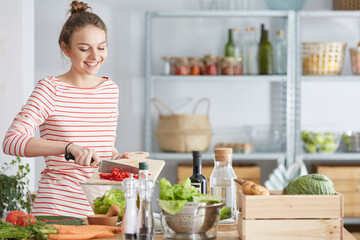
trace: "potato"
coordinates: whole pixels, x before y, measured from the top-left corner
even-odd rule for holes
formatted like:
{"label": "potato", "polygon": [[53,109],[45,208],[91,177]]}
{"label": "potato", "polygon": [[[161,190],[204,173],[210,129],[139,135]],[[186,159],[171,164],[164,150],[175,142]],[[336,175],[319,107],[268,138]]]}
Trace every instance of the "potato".
{"label": "potato", "polygon": [[252,195],[266,195],[266,196],[270,195],[270,194],[269,190],[265,187],[261,185],[256,184],[252,184],[250,188]]}

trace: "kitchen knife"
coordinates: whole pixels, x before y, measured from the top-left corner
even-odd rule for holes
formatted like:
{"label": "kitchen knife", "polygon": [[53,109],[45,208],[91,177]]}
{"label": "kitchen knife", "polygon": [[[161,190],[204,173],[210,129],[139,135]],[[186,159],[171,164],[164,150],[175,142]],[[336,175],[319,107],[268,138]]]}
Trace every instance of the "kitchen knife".
{"label": "kitchen knife", "polygon": [[[111,173],[113,169],[117,168],[117,169],[121,168],[120,172],[127,172],[135,174],[138,174],[139,169],[137,168],[139,167],[130,166],[132,165],[123,164],[117,160],[101,160],[98,166],[98,171],[102,173]],[[149,156],[149,153],[145,152],[131,152],[129,153],[131,158],[140,157],[145,158]],[[75,157],[70,153],[66,153],[64,158],[68,161],[71,160],[75,160]],[[91,158],[91,162],[95,161]]]}

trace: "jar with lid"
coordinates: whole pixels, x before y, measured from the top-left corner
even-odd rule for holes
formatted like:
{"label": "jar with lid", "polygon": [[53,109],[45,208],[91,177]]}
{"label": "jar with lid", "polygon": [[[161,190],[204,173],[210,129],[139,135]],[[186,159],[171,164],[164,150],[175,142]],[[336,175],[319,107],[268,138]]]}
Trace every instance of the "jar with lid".
{"label": "jar with lid", "polygon": [[237,57],[236,59],[235,57],[234,73],[234,75],[243,75],[243,66],[242,59],[241,57]]}
{"label": "jar with lid", "polygon": [[163,58],[162,56],[162,74],[165,75],[171,75],[172,73],[172,58],[168,56],[164,56]]}
{"label": "jar with lid", "polygon": [[232,166],[232,148],[214,148],[214,168],[211,174],[210,179],[210,183],[211,195],[222,196],[222,201],[225,205],[223,211],[230,214],[225,214],[227,218],[221,220],[220,223],[235,223],[236,215],[236,184],[234,180],[237,178]]}
{"label": "jar with lid", "polygon": [[190,75],[201,75],[203,71],[203,64],[202,60],[198,57],[192,57],[194,58],[190,58]]}
{"label": "jar with lid", "polygon": [[175,75],[188,75],[189,73],[189,63],[188,58],[184,57],[180,57],[182,58],[176,58],[174,62],[175,70]]}
{"label": "jar with lid", "polygon": [[221,62],[221,74],[224,75],[234,75],[235,63],[235,58],[233,57],[224,57]]}
{"label": "jar with lid", "polygon": [[204,75],[218,75],[218,61],[217,56],[213,55],[206,55],[204,58],[204,62],[205,66],[204,71]]}

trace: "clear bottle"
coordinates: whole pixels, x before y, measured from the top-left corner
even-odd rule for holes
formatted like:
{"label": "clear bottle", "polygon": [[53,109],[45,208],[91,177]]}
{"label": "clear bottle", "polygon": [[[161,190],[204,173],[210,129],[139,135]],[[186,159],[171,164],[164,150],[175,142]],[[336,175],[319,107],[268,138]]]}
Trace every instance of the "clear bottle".
{"label": "clear bottle", "polygon": [[172,74],[172,70],[170,69],[172,69],[171,62],[171,57],[167,56],[163,57],[162,56],[163,68],[163,75],[170,75]]}
{"label": "clear bottle", "polygon": [[232,36],[235,50],[234,48],[234,57],[239,58],[237,57],[241,57],[240,40],[240,33],[238,28],[234,28],[233,31]]}
{"label": "clear bottle", "polygon": [[270,75],[274,74],[273,53],[273,49],[271,44],[268,38],[268,31],[264,29],[264,24],[262,24],[261,27],[261,37],[259,45],[258,54],[258,62],[259,74],[262,75]]}
{"label": "clear bottle", "polygon": [[122,226],[122,231],[123,239],[127,240],[130,239],[137,239],[137,214],[138,216],[137,207],[137,196],[139,180],[134,178],[132,174],[130,174],[130,178],[126,178],[123,182],[124,192],[126,203],[123,217]]}
{"label": "clear bottle", "polygon": [[256,40],[256,34],[255,29],[254,27],[250,27],[245,29],[246,32],[245,35],[243,54],[244,72],[244,74],[249,75],[257,75],[258,73],[258,64],[257,60],[258,50],[258,44]]}
{"label": "clear bottle", "polygon": [[286,75],[287,71],[287,44],[284,36],[284,32],[283,30],[279,30],[277,33],[277,37],[276,38],[274,55],[275,69],[275,73],[279,75]]}
{"label": "clear bottle", "polygon": [[[137,220],[138,218],[137,231],[137,239],[140,240],[153,240],[154,238],[155,233],[154,228],[154,220],[152,208],[152,200],[151,202],[154,185],[154,182],[146,178],[140,178],[139,191],[140,203]],[[140,167],[139,170],[140,172]]]}
{"label": "clear bottle", "polygon": [[202,163],[202,152],[200,151],[193,151],[193,175],[190,177],[191,185],[195,187],[199,192],[203,194],[207,194],[207,179],[203,176],[201,171]]}
{"label": "clear bottle", "polygon": [[225,205],[224,207],[231,211],[225,211],[229,213],[226,217],[220,220],[220,223],[235,223],[236,217],[236,190],[237,186],[234,180],[237,178],[235,173],[232,167],[232,148],[214,148],[214,168],[212,172],[210,177],[210,181],[211,195],[222,196],[222,200]]}
{"label": "clear bottle", "polygon": [[233,41],[232,33],[232,29],[228,29],[228,41],[225,46],[225,57],[235,57],[235,45]]}

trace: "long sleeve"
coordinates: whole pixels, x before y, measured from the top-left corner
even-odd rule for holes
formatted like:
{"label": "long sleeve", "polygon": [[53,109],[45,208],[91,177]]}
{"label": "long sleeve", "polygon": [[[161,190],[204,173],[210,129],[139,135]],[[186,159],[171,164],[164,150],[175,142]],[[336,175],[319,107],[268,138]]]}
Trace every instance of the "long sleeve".
{"label": "long sleeve", "polygon": [[16,156],[25,157],[25,151],[27,143],[32,137],[35,130],[53,113],[54,107],[54,101],[56,94],[55,88],[51,82],[47,80],[43,79],[38,82],[28,101],[14,119],[5,136],[3,143],[3,150],[5,154],[13,155]]}

